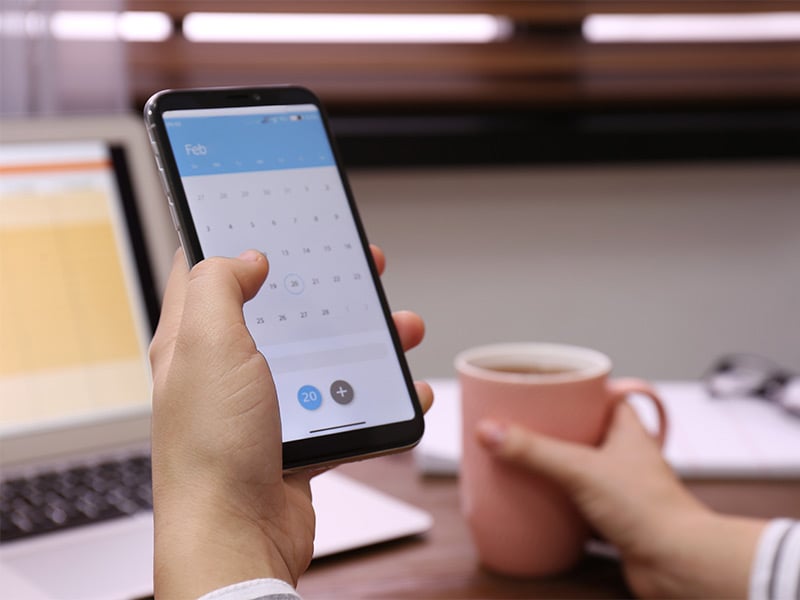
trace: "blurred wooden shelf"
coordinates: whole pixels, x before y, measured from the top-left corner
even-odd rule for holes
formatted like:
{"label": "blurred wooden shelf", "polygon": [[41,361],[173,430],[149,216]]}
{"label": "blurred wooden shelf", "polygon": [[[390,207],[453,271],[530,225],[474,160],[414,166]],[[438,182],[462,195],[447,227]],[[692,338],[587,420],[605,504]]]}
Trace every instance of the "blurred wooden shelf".
{"label": "blurred wooden shelf", "polygon": [[576,106],[662,102],[717,102],[723,104],[762,101],[800,99],[800,43],[743,44],[663,44],[651,45],[605,44],[589,46],[581,41],[526,40],[484,45],[442,44],[410,45],[399,51],[395,44],[232,44],[194,43],[178,38],[159,43],[129,43],[130,80],[133,97],[140,103],[156,90],[171,87],[297,83],[314,88],[330,106],[368,107],[439,106],[502,108],[506,107],[568,105]]}
{"label": "blurred wooden shelf", "polygon": [[[493,111],[548,108],[645,107],[655,104],[736,106],[747,105],[789,105],[800,100],[800,41],[715,43],[591,43],[582,36],[582,21],[588,14],[753,13],[800,11],[800,0],[697,0],[689,3],[684,0],[491,0],[262,0],[126,0],[125,9],[167,12],[175,23],[175,33],[163,42],[131,42],[127,45],[132,103],[139,106],[156,90],[171,87],[267,84],[293,82],[314,88],[334,112],[416,112],[428,110],[462,110]],[[401,44],[379,43],[324,44],[286,43],[193,43],[181,36],[182,18],[194,11],[282,13],[484,13],[508,17],[514,24],[509,39],[486,44]],[[102,4],[104,0],[63,0],[67,5],[85,8]]]}

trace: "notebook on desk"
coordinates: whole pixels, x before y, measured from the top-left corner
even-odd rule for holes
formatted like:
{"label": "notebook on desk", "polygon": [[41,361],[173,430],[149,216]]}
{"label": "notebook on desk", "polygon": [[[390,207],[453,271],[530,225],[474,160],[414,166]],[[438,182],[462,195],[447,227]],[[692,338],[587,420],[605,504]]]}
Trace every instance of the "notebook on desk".
{"label": "notebook on desk", "polygon": [[[748,398],[715,399],[708,396],[700,382],[673,382],[655,383],[664,402],[669,421],[669,430],[663,454],[679,475],[687,479],[763,479],[800,478],[800,419],[792,416],[776,405]],[[421,472],[433,475],[454,475],[458,473],[461,451],[461,423],[458,383],[453,379],[430,380],[435,396],[434,405],[426,416],[426,431],[420,443],[414,450],[417,464]],[[634,399],[633,403],[645,425],[654,426],[655,417],[648,402],[639,403]]]}
{"label": "notebook on desk", "polygon": [[[146,351],[157,317],[158,301],[177,242],[153,168],[153,161],[142,123],[133,116],[7,122],[0,124],[0,388],[0,596],[17,600],[58,598],[97,599],[131,598],[152,595],[152,523],[149,450],[150,388]],[[318,521],[317,557],[427,530],[431,524],[428,514],[336,474],[326,473],[313,483]]]}

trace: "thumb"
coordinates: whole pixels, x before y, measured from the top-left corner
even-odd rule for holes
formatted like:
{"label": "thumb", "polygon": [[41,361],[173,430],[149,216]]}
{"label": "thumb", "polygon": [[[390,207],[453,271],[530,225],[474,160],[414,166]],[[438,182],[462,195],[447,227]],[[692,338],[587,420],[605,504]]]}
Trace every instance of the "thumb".
{"label": "thumb", "polygon": [[[255,295],[264,283],[268,270],[267,259],[262,253],[249,249],[237,258],[228,258],[212,257],[199,262],[191,269],[186,286],[182,323],[182,330],[192,323],[202,328],[207,328],[209,333],[224,333],[224,329],[235,323],[244,324],[242,309],[244,303]],[[213,332],[217,327],[223,331]]]}
{"label": "thumb", "polygon": [[519,427],[491,420],[483,420],[478,424],[476,433],[479,441],[491,454],[500,459],[548,477],[567,489],[574,490],[582,487],[591,473],[591,466],[596,450],[580,444],[560,440]]}

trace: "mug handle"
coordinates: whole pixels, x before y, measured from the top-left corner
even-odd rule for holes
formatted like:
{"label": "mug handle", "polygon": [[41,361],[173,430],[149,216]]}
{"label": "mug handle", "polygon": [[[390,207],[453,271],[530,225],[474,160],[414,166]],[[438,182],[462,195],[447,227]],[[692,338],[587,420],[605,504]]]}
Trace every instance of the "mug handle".
{"label": "mug handle", "polygon": [[663,448],[666,437],[668,420],[666,414],[663,404],[658,394],[651,384],[643,380],[632,378],[622,378],[609,381],[609,388],[614,406],[618,403],[625,400],[629,394],[640,394],[649,398],[652,402],[657,412],[658,418],[658,430],[654,437],[658,441],[659,446]]}

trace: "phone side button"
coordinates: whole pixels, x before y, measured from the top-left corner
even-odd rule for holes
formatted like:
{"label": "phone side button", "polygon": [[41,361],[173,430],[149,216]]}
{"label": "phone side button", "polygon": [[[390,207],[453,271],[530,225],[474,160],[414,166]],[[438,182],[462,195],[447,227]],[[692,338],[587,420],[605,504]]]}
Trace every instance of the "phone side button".
{"label": "phone side button", "polygon": [[183,233],[180,228],[176,229],[179,239],[182,248],[184,248],[184,249],[188,247],[183,236]]}
{"label": "phone side button", "polygon": [[181,228],[171,199],[170,200],[168,206],[172,221],[175,229],[180,233]]}
{"label": "phone side button", "polygon": [[169,204],[172,205],[173,203],[169,188],[163,171],[160,171],[159,176],[164,194],[167,199]]}

